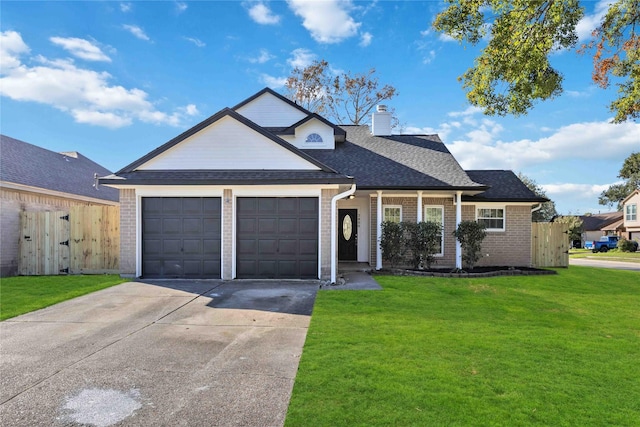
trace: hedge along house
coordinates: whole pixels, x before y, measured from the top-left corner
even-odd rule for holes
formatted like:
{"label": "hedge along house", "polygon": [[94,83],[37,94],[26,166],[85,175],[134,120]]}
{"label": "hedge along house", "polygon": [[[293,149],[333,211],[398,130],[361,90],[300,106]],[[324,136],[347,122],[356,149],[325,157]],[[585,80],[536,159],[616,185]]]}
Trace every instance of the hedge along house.
{"label": "hedge along house", "polygon": [[436,221],[444,226],[438,264],[452,267],[461,265],[461,251],[451,234],[461,220],[478,220],[487,225],[488,235],[483,245],[484,265],[528,266],[531,262],[531,208],[547,199],[537,197],[510,171],[464,171],[437,135],[391,135],[391,116],[382,105],[372,116],[372,126],[338,126],[288,100],[267,87],[231,109],[226,108],[110,176],[102,177],[100,183],[120,189],[121,217],[121,272],[123,276],[239,279],[254,278],[303,278],[336,281],[338,262],[359,261],[380,269],[383,265],[379,244],[382,221]]}

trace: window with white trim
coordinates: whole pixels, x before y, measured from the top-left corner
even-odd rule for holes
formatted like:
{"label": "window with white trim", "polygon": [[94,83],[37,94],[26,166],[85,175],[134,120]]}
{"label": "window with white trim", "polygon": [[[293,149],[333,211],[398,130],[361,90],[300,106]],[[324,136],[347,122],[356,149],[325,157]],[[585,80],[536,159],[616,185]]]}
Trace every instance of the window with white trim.
{"label": "window with white trim", "polygon": [[625,221],[637,221],[637,205],[635,204],[627,204],[625,208]]}
{"label": "window with white trim", "polygon": [[400,223],[402,220],[402,205],[383,205],[383,221],[387,222],[387,221],[391,222]]}
{"label": "window with white trim", "polygon": [[478,208],[476,212],[476,218],[478,223],[484,224],[487,231],[505,231],[505,208],[485,208]]}
{"label": "window with white trim", "polygon": [[435,255],[438,256],[438,255],[442,256],[444,252],[443,247],[444,249],[444,207],[435,205],[424,205],[424,221],[438,223],[440,226],[440,244],[438,250]]}

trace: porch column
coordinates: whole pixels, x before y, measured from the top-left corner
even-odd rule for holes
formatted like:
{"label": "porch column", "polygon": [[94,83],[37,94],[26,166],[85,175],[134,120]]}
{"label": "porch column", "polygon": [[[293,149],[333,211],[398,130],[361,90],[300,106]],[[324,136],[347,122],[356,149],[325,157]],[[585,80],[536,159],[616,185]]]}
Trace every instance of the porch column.
{"label": "porch column", "polygon": [[[462,220],[461,205],[461,201],[462,191],[456,191],[456,229],[457,229]],[[456,238],[456,268],[461,270],[462,266],[462,250],[460,242]]]}
{"label": "porch column", "polygon": [[382,191],[378,189],[377,194],[377,212],[376,247],[376,270],[382,269],[382,253],[380,243],[381,243],[382,227],[383,218],[382,199]]}
{"label": "porch column", "polygon": [[423,191],[417,191],[417,221],[418,223],[423,221],[423,212],[422,197]]}

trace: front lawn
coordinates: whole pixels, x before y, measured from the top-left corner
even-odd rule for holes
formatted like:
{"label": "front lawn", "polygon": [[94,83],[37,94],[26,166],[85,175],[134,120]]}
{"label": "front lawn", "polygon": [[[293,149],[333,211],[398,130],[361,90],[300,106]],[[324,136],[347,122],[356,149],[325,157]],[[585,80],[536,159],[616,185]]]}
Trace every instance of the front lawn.
{"label": "front lawn", "polygon": [[377,278],[384,291],[322,291],[318,293],[286,420],[286,426],[551,426],[638,426],[640,420],[640,273],[574,266],[551,276],[519,276],[476,279],[451,279],[381,276]]}
{"label": "front lawn", "polygon": [[571,249],[569,253],[570,258],[583,258],[594,259],[604,261],[616,261],[640,263],[640,252],[623,252],[617,249],[610,250],[606,252],[593,252],[589,249]]}
{"label": "front lawn", "polygon": [[23,276],[4,278],[0,279],[0,321],[36,310],[79,296],[122,283],[127,281],[116,275],[91,275],[89,276]]}

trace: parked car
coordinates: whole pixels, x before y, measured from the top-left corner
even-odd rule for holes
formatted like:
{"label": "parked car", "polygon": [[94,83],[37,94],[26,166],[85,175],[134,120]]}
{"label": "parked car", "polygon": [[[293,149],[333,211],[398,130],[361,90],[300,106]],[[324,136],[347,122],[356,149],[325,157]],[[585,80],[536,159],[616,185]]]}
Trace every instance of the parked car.
{"label": "parked car", "polygon": [[[607,252],[608,250],[617,248],[619,237],[617,236],[602,236],[599,241],[587,242],[585,243],[591,243],[590,248],[593,252]],[[636,252],[638,249],[638,243],[633,240],[634,247]],[[589,245],[585,244],[585,247],[589,248]]]}

